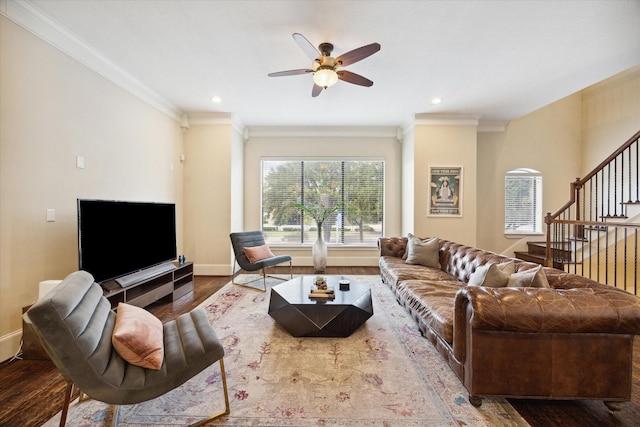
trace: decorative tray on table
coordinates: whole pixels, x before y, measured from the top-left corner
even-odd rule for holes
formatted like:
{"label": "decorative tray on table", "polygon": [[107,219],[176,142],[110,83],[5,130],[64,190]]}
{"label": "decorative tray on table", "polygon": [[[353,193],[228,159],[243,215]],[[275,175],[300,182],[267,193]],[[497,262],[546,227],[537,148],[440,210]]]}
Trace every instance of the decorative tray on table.
{"label": "decorative tray on table", "polygon": [[322,276],[317,276],[314,282],[310,289],[309,298],[318,299],[331,299],[335,298],[335,294],[333,288],[327,286],[326,279]]}

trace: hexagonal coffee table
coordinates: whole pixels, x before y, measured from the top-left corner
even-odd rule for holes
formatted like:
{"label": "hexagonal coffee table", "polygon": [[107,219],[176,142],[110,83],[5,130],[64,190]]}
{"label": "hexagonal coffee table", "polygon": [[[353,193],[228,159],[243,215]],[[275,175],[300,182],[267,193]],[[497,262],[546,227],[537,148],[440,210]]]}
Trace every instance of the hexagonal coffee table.
{"label": "hexagonal coffee table", "polygon": [[316,276],[301,276],[272,287],[268,312],[271,317],[292,335],[296,337],[348,337],[368,319],[373,315],[371,291],[368,286],[350,280],[350,290],[339,290],[339,280],[348,278],[340,276],[325,276],[328,284],[334,288],[335,299],[313,299],[308,296]]}

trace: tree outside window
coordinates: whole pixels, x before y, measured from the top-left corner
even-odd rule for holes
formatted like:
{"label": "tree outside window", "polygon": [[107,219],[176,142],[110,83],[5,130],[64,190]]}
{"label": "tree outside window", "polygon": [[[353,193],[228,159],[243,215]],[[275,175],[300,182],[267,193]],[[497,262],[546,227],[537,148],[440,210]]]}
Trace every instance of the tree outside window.
{"label": "tree outside window", "polygon": [[383,212],[384,162],[367,160],[271,160],[262,162],[262,227],[266,241],[270,244],[310,244],[314,242],[317,231],[315,221],[301,209],[294,205],[298,203],[307,206],[321,206],[332,208],[339,205],[339,209],[325,220],[323,227],[325,240],[331,244],[375,246],[378,238],[382,236]]}

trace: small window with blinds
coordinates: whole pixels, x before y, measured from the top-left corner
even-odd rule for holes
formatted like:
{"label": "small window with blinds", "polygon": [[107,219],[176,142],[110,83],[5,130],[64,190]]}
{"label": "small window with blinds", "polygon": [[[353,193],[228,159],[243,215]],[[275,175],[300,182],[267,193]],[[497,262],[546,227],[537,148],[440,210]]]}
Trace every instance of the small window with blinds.
{"label": "small window with blinds", "polygon": [[324,239],[328,244],[358,246],[376,246],[378,238],[383,236],[384,188],[384,161],[376,160],[262,160],[262,229],[267,243],[271,245],[283,244],[288,245],[298,245],[311,244],[317,239],[317,224],[312,216],[295,204],[311,207],[321,206],[330,209],[337,207],[325,220],[322,226]]}
{"label": "small window with blinds", "polygon": [[542,177],[541,172],[531,169],[522,168],[508,171],[505,177],[505,212],[504,216],[505,220],[504,230],[505,234],[538,234],[542,233]]}

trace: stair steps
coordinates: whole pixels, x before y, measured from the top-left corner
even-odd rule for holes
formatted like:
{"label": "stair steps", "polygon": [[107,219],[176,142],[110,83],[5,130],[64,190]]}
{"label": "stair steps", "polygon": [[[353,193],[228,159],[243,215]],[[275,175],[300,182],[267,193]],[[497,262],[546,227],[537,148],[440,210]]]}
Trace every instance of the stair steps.
{"label": "stair steps", "polygon": [[[526,261],[544,265],[546,249],[546,242],[542,241],[531,241],[527,243],[527,251],[515,251],[516,258]],[[554,264],[554,268],[563,269],[565,265],[575,263],[571,260],[573,259],[573,252],[569,243],[552,242],[552,247],[555,258],[553,264]]]}

